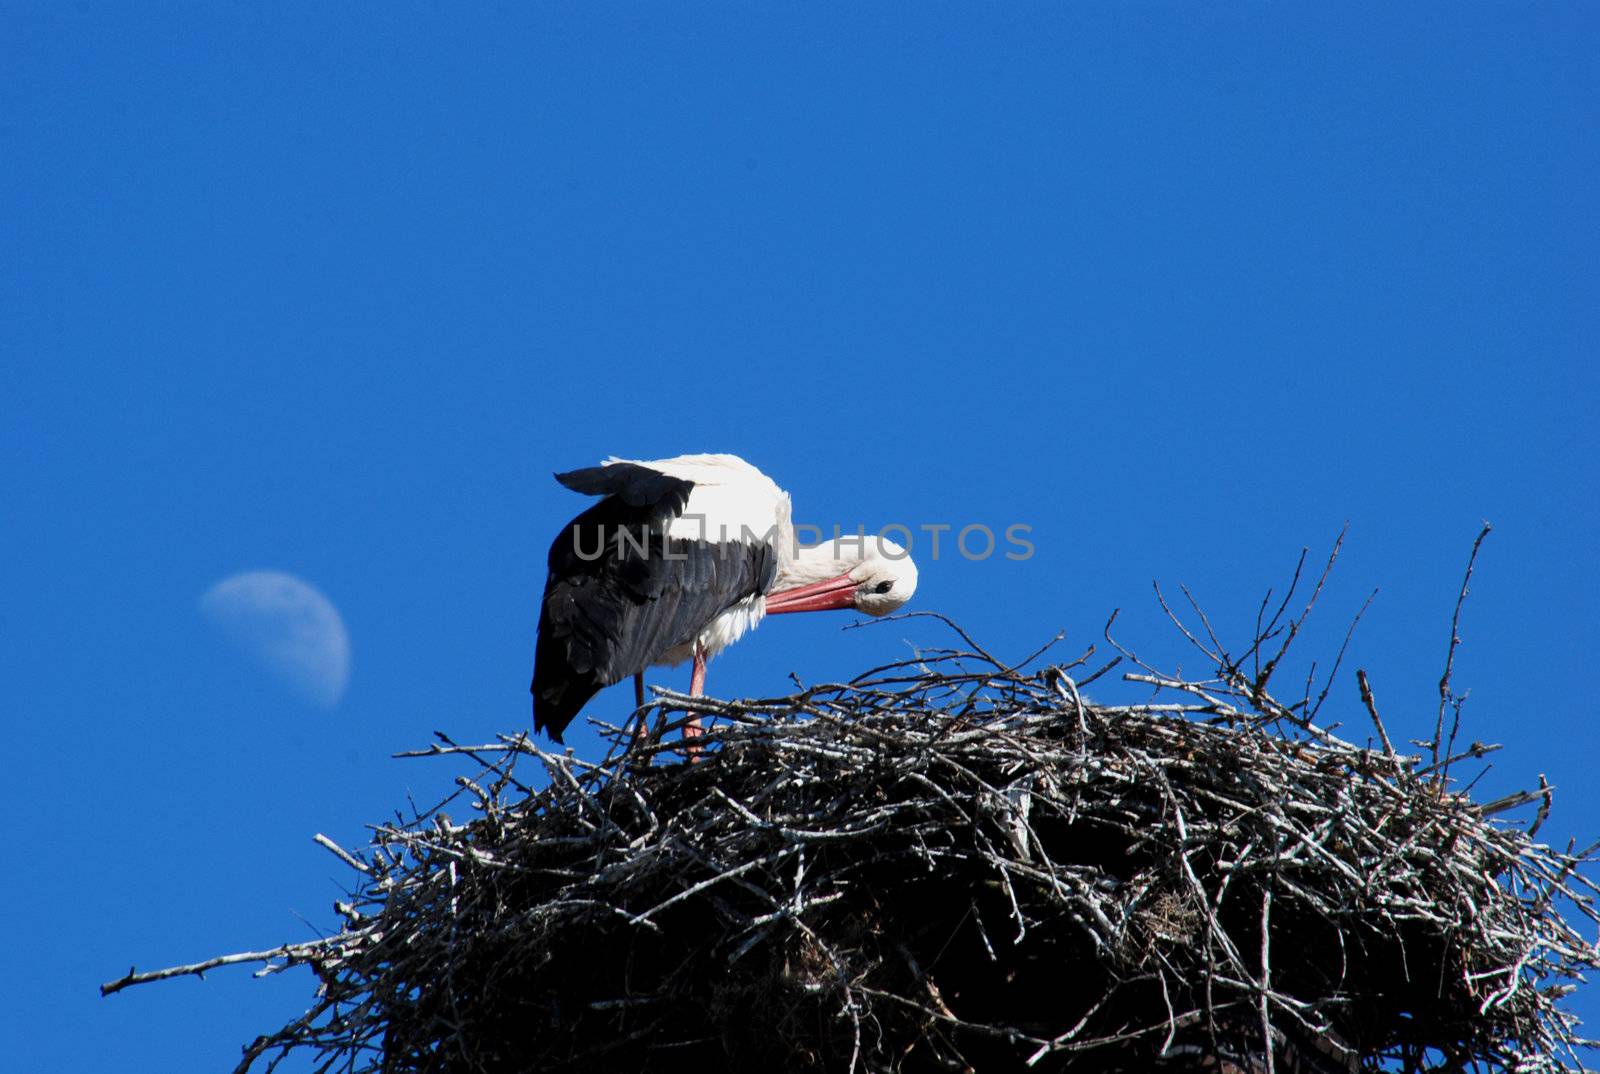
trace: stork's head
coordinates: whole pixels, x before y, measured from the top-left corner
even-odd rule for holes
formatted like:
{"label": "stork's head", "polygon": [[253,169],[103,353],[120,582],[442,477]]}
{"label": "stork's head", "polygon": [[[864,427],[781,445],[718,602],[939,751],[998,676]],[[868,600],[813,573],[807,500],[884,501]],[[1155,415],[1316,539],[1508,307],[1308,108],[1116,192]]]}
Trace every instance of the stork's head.
{"label": "stork's head", "polygon": [[767,615],[806,611],[853,610],[872,616],[887,615],[904,605],[916,591],[918,572],[907,551],[894,542],[879,536],[830,542],[798,550],[797,556],[778,577],[766,601]]}

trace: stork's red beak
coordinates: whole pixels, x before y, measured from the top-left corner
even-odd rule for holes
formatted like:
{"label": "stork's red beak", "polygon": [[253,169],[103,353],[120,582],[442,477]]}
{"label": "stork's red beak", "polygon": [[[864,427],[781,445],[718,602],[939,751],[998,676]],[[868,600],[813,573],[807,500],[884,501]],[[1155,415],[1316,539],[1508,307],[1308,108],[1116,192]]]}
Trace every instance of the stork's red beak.
{"label": "stork's red beak", "polygon": [[783,613],[848,609],[853,607],[857,584],[847,573],[837,577],[772,593],[766,597],[766,614],[770,615]]}

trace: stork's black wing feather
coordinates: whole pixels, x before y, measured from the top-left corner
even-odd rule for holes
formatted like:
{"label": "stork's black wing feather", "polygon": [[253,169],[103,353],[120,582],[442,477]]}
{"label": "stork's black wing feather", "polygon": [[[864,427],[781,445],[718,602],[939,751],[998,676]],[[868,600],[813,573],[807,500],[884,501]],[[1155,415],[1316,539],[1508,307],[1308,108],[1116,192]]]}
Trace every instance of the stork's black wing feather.
{"label": "stork's black wing feather", "polygon": [[559,742],[564,729],[598,690],[644,670],[673,648],[690,642],[712,619],[743,598],[770,590],[777,567],[772,551],[765,543],[691,541],[666,537],[667,525],[683,512],[694,484],[635,464],[615,464],[556,475],[568,488],[606,497],[571,521],[557,536],[549,551],[549,575],[542,600],[532,690],[535,727]]}
{"label": "stork's black wing feather", "polygon": [[681,514],[693,489],[693,482],[672,476],[636,463],[613,463],[606,465],[584,468],[554,475],[557,481],[570,490],[593,496],[615,496],[628,506],[649,509],[651,513],[663,513],[673,516]]}

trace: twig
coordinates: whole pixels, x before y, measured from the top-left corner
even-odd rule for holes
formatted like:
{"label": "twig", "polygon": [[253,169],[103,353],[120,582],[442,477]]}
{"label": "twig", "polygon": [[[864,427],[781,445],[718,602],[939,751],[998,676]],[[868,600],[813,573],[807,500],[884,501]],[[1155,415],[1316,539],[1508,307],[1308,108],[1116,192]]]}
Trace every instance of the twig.
{"label": "twig", "polygon": [[1387,756],[1394,757],[1395,752],[1383,722],[1378,712],[1368,677],[1364,669],[1357,669],[1356,674],[1361,699],[1374,725]]}
{"label": "twig", "polygon": [[[1439,682],[1439,702],[1433,740],[1433,761],[1437,764],[1442,749],[1448,756],[1448,749],[1443,742],[1445,712],[1451,701],[1451,681],[1454,657],[1461,641],[1459,630],[1460,613],[1469,592],[1469,586],[1478,553],[1484,540],[1493,527],[1485,521],[1473,543],[1451,618],[1450,637],[1444,669]],[[1442,783],[1447,773],[1441,769],[1435,777],[1435,783]]]}

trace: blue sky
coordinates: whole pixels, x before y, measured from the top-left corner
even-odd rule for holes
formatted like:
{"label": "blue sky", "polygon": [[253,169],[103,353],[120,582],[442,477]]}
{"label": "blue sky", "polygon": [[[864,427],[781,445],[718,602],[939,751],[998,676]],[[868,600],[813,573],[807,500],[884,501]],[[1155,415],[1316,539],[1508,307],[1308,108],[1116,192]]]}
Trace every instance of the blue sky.
{"label": "blue sky", "polygon": [[[525,728],[535,609],[549,536],[581,504],[548,475],[602,458],[732,450],[771,473],[810,522],[1030,525],[1037,554],[1024,562],[925,555],[915,607],[947,612],[998,652],[1019,655],[1061,628],[1080,650],[1119,606],[1121,634],[1156,661],[1192,665],[1154,609],[1150,582],[1188,583],[1234,639],[1304,545],[1324,550],[1348,520],[1349,543],[1302,656],[1326,659],[1369,590],[1382,590],[1354,641],[1334,714],[1366,735],[1349,669],[1366,667],[1397,738],[1429,734],[1455,588],[1480,519],[1492,520],[1456,661],[1471,737],[1508,743],[1480,787],[1493,794],[1548,776],[1558,787],[1551,841],[1600,830],[1592,676],[1600,515],[1596,164],[1600,164],[1600,12],[1588,5],[1199,5],[843,6],[504,5],[467,10],[405,5],[114,5],[0,4],[0,439],[7,554],[0,605],[12,877],[0,890],[6,920],[4,1052],[22,1069],[229,1070],[242,1043],[300,1012],[314,982],[225,972],[99,999],[95,985],[122,972],[305,937],[331,925],[347,874],[310,836],[360,843],[365,825],[449,785],[448,764],[388,759],[442,729],[464,740]],[[328,594],[351,634],[350,689],[333,710],[310,706],[236,653],[196,607],[212,584],[250,568],[292,571]],[[927,620],[842,633],[846,616],[774,620],[711,666],[713,693],[772,693],[788,673],[825,680],[945,639]]]}

